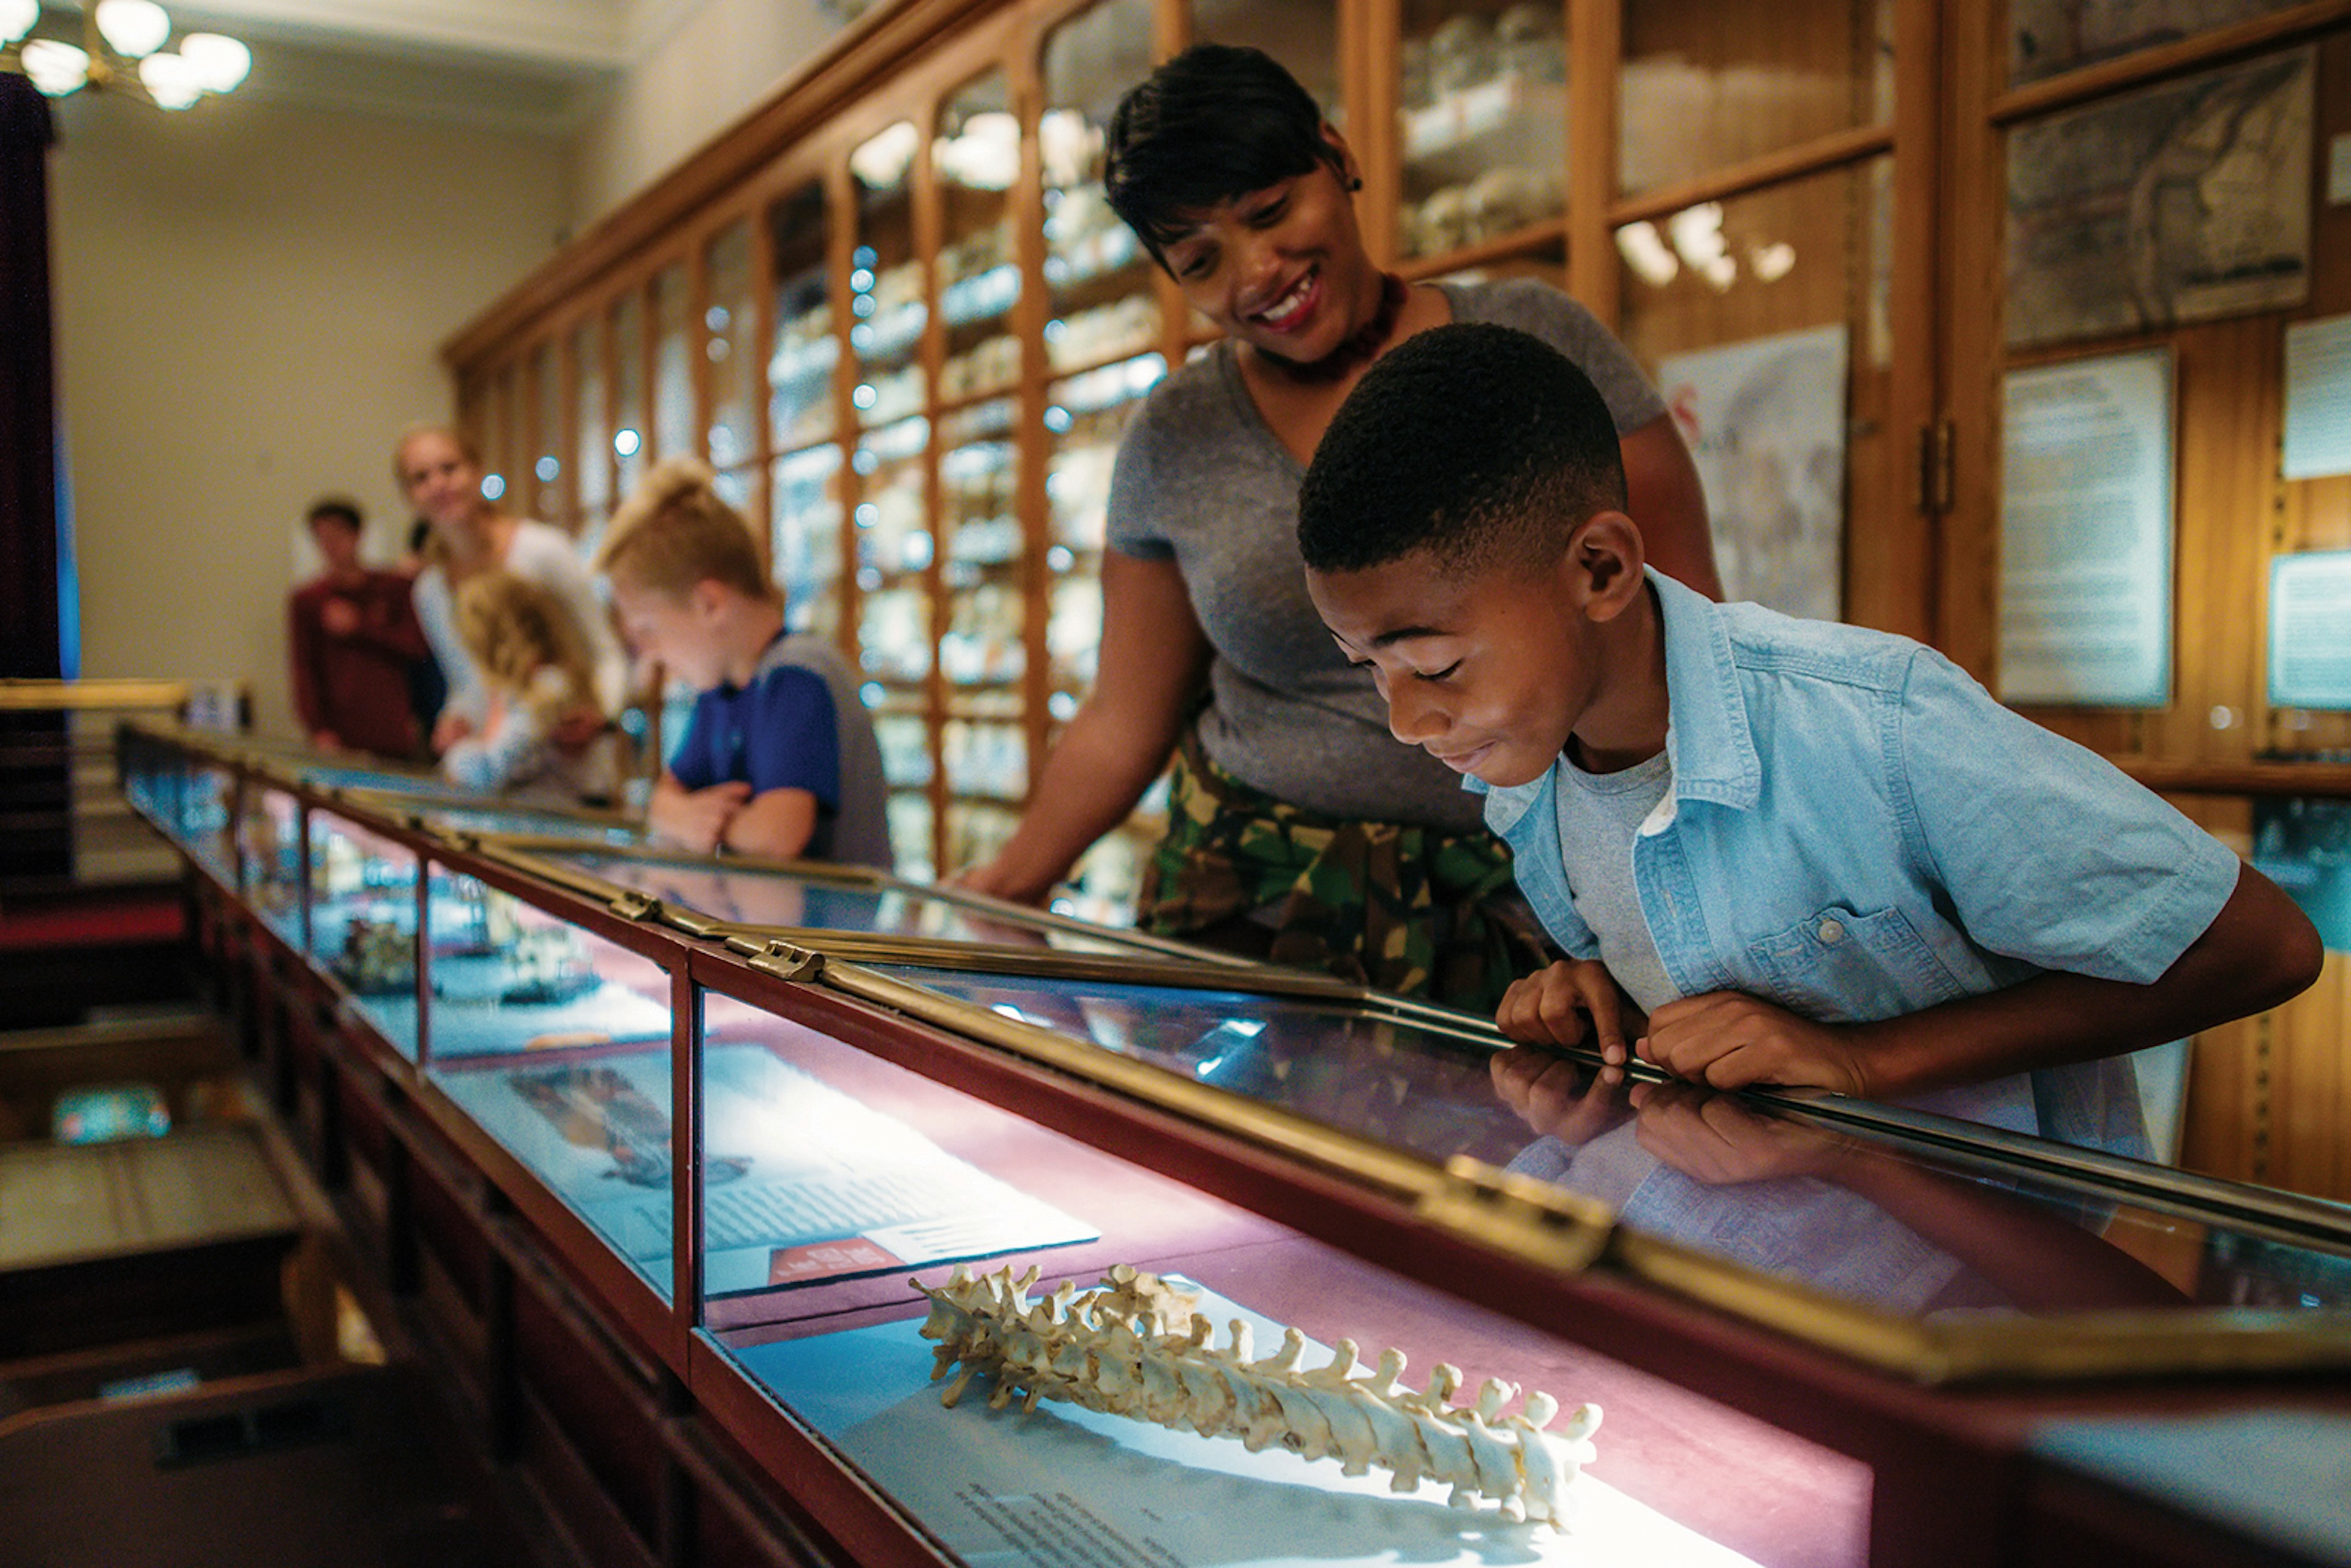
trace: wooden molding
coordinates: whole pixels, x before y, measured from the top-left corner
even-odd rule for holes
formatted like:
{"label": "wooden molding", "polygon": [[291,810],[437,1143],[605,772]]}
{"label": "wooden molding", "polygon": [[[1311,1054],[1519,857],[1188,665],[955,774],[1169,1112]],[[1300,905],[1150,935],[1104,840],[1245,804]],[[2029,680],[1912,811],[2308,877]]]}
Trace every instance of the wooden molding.
{"label": "wooden molding", "polygon": [[1991,122],[2001,126],[2062,110],[2122,92],[2148,87],[2310,41],[2327,31],[2351,22],[2351,0],[2311,0],[2297,6],[2065,72],[1998,94],[1989,107]]}
{"label": "wooden molding", "polygon": [[473,364],[551,311],[559,309],[623,258],[674,236],[675,228],[707,216],[711,206],[782,152],[904,67],[909,57],[998,9],[1003,0],[907,0],[859,19],[760,104],[657,182],[597,223],[444,342],[441,356],[454,369]]}

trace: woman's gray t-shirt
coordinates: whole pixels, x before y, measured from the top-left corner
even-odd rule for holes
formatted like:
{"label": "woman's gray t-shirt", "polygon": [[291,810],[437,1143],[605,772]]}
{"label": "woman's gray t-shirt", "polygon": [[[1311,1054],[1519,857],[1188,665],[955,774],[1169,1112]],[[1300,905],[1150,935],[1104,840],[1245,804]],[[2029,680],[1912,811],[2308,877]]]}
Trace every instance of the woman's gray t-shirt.
{"label": "woman's gray t-shirt", "polygon": [[[1155,389],[1123,438],[1113,472],[1106,528],[1109,547],[1138,559],[1176,561],[1213,653],[1210,704],[1198,721],[1203,747],[1219,766],[1283,801],[1335,818],[1403,822],[1464,833],[1481,830],[1481,804],[1441,762],[1392,737],[1384,706],[1365,674],[1346,664],[1307,596],[1296,535],[1296,497],[1304,470],[1257,413],[1229,342],[1221,342]],[[1455,319],[1512,326],[1544,340],[1578,364],[1600,391],[1622,435],[1662,415],[1665,405],[1623,346],[1582,306],[1545,284],[1520,278],[1490,284],[1445,285]]]}

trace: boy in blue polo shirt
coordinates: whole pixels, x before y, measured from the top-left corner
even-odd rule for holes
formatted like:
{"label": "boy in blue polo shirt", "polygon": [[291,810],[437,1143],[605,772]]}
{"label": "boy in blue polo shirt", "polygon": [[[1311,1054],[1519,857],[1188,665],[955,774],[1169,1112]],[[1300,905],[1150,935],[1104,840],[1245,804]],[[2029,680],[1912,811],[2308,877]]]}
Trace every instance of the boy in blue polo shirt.
{"label": "boy in blue polo shirt", "polygon": [[1724,1089],[1764,1082],[1901,1102],[2131,1155],[2146,1150],[2128,1066],[2118,1055],[2280,1003],[2314,982],[2323,956],[2310,922],[2266,878],[2104,760],[2012,714],[1933,650],[1886,633],[1711,602],[1645,567],[1605,408],[1583,374],[1543,343],[1504,328],[1458,324],[1421,333],[1384,356],[1353,390],[1318,449],[1301,490],[1300,536],[1314,602],[1342,647],[1379,685],[1398,737],[1424,747],[1487,793],[1487,821],[1513,849],[1518,883],[1568,958],[1511,987],[1497,1014],[1503,1033],[1530,1044],[1594,1044],[1614,1063],[1628,1050],[1669,1072]]}
{"label": "boy in blue polo shirt", "polygon": [[648,822],[656,837],[706,854],[719,851],[870,864],[888,871],[893,864],[885,821],[886,789],[875,735],[849,669],[823,638],[786,632],[781,597],[768,578],[758,540],[743,518],[712,491],[710,470],[691,459],[673,459],[655,465],[615,515],[594,566],[607,578],[621,630],[640,656],[653,658],[700,692],[684,736],[653,795]]}

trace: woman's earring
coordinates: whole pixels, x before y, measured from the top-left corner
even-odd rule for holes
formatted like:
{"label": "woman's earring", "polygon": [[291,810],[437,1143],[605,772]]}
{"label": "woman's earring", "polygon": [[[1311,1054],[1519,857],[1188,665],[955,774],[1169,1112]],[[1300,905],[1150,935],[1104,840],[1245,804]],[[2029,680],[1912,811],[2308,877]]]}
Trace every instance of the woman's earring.
{"label": "woman's earring", "polygon": [[1358,193],[1364,189],[1364,180],[1358,176],[1350,179],[1346,187],[1350,193]]}

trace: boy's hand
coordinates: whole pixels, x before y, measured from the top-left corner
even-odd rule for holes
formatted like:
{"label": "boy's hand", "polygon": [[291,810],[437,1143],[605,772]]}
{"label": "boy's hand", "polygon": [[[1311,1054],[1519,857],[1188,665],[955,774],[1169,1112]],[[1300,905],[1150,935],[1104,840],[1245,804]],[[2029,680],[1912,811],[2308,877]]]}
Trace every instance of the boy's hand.
{"label": "boy's hand", "polygon": [[1869,1092],[1863,1059],[1849,1030],[1838,1026],[1819,1024],[1742,992],[1720,991],[1673,1001],[1656,1009],[1638,1047],[1640,1057],[1669,1073],[1718,1089],[1734,1089],[1755,1083],[1821,1088],[1864,1098]]}
{"label": "boy's hand", "polygon": [[1507,990],[1497,1011],[1496,1026],[1507,1038],[1527,1044],[1576,1046],[1590,1042],[1597,1047],[1606,1063],[1619,1066],[1627,1059],[1625,1015],[1631,1009],[1623,1002],[1612,975],[1596,960],[1558,960],[1541,971],[1513,982]]}
{"label": "boy's hand", "polygon": [[1595,1071],[1540,1048],[1516,1047],[1497,1053],[1489,1063],[1498,1098],[1532,1130],[1571,1145],[1584,1144],[1624,1119],[1628,1110],[1622,1067],[1605,1066]]}
{"label": "boy's hand", "polygon": [[649,814],[649,823],[657,836],[698,854],[715,854],[728,824],[751,797],[751,787],[747,781],[726,781],[698,790],[657,791]]}
{"label": "boy's hand", "polygon": [[431,738],[431,747],[436,754],[444,751],[474,733],[474,727],[467,716],[445,709],[436,720]]}

